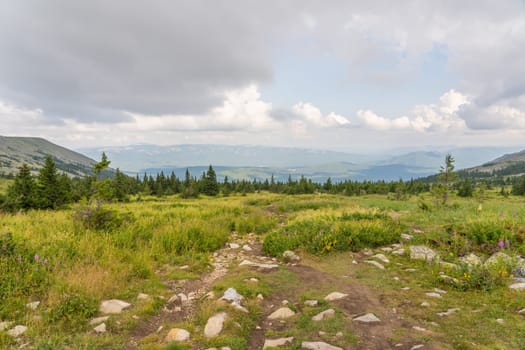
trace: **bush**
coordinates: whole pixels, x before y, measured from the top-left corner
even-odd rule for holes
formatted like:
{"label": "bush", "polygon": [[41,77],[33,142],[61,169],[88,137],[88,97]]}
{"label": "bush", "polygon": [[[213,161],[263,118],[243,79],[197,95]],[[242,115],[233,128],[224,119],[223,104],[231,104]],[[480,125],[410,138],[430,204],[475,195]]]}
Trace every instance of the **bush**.
{"label": "bush", "polygon": [[74,219],[82,224],[85,228],[95,230],[112,230],[117,228],[121,226],[123,222],[132,220],[131,214],[126,214],[124,215],[115,210],[108,209],[101,207],[91,208],[83,208],[77,211],[74,215]]}
{"label": "bush", "polygon": [[452,286],[457,289],[462,291],[471,290],[489,291],[497,287],[506,286],[512,278],[511,272],[512,266],[501,261],[496,264],[493,264],[489,266],[481,265],[470,266],[462,263],[457,269],[452,272],[452,279],[440,280],[443,282]]}
{"label": "bush", "polygon": [[96,315],[98,310],[97,306],[97,302],[93,299],[81,294],[73,293],[75,294],[66,294],[59,303],[52,308],[48,315],[49,321],[60,327],[74,330],[79,329],[86,325],[86,321],[90,318]]}

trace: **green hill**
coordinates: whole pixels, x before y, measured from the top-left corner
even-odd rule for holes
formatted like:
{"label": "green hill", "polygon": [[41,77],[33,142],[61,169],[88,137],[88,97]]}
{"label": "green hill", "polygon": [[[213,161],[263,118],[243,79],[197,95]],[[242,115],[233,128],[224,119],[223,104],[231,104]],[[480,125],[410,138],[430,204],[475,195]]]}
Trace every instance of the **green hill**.
{"label": "green hill", "polygon": [[52,143],[42,138],[24,137],[8,137],[0,136],[0,174],[6,175],[16,173],[19,167],[24,163],[28,164],[34,172],[41,168],[47,154],[52,156],[58,169],[71,176],[76,177],[83,177],[92,173],[93,165],[96,161],[81,154]]}

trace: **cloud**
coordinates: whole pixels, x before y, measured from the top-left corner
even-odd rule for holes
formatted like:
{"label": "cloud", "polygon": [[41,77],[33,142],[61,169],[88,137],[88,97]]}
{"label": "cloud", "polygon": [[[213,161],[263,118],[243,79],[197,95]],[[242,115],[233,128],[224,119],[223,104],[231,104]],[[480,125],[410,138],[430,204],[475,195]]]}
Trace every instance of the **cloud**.
{"label": "cloud", "polygon": [[465,123],[457,114],[461,107],[469,104],[468,97],[454,90],[450,90],[441,96],[438,104],[420,105],[415,106],[409,116],[404,116],[396,118],[388,118],[380,116],[369,110],[358,110],[357,115],[367,127],[378,130],[393,130],[410,129],[419,132],[446,131],[452,129],[465,129]]}
{"label": "cloud", "polygon": [[352,123],[345,117],[332,112],[324,116],[321,112],[320,109],[310,103],[299,102],[292,107],[292,111],[296,116],[302,118],[306,122],[314,126],[321,127],[330,127],[347,126]]}

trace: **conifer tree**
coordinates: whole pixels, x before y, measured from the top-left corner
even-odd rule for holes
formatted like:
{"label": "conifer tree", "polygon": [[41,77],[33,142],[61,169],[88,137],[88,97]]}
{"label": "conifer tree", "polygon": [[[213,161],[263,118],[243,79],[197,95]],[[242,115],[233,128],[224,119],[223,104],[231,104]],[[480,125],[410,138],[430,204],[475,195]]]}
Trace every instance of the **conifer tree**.
{"label": "conifer tree", "polygon": [[43,168],[41,168],[38,177],[37,190],[37,194],[38,207],[42,209],[56,209],[60,204],[60,194],[58,175],[55,163],[50,155],[46,155],[45,162]]}
{"label": "conifer tree", "polygon": [[23,164],[19,169],[19,171],[15,178],[14,182],[8,189],[8,202],[12,209],[22,209],[26,210],[35,207],[35,191],[36,187],[34,179],[32,178],[29,166],[27,164]]}
{"label": "conifer tree", "polygon": [[216,196],[218,193],[218,185],[215,171],[214,170],[211,165],[210,165],[203,179],[204,181],[203,189],[203,193],[210,196]]}

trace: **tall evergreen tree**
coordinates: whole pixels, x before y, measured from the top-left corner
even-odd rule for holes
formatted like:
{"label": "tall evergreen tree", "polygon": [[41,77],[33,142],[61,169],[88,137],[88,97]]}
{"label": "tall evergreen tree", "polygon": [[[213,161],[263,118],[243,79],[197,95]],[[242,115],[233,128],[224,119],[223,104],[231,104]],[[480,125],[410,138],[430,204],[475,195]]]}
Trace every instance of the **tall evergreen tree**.
{"label": "tall evergreen tree", "polygon": [[14,182],[8,189],[8,203],[12,209],[22,209],[26,210],[35,207],[35,190],[36,188],[34,179],[32,178],[29,166],[27,164],[23,164],[19,169],[19,171],[15,178]]}
{"label": "tall evergreen tree", "polygon": [[60,203],[60,192],[58,175],[55,163],[50,155],[46,155],[45,162],[43,168],[40,169],[38,177],[37,190],[37,194],[38,207],[42,209],[55,209],[63,203]]}
{"label": "tall evergreen tree", "polygon": [[210,165],[204,177],[203,192],[205,194],[211,196],[216,196],[218,193],[218,185],[215,171],[214,170],[211,165]]}

